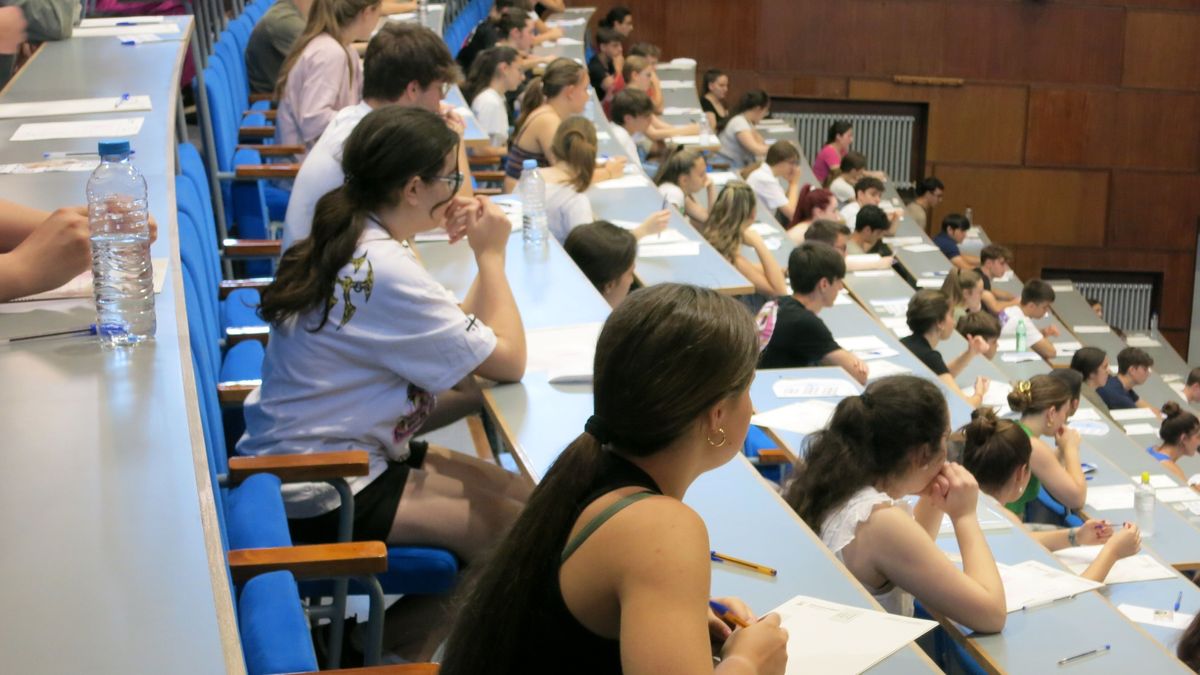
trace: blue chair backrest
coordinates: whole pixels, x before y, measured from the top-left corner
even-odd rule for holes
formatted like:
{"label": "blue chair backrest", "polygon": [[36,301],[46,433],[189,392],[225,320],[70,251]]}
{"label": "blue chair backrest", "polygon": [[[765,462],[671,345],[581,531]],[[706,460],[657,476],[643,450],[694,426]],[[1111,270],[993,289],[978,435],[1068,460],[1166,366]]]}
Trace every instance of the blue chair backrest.
{"label": "blue chair backrest", "polygon": [[228,30],[235,39],[238,53],[243,56],[242,61],[244,63],[245,54],[249,39],[256,22],[257,21],[248,14],[244,13],[236,19],[230,22]]}

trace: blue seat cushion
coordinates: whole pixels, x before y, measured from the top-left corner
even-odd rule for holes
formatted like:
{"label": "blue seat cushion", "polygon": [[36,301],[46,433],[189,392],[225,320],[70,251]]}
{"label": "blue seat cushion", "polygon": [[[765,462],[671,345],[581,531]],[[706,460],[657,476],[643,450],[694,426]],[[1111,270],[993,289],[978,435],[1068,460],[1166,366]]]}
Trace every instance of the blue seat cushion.
{"label": "blue seat cushion", "polygon": [[249,340],[238,343],[228,350],[222,362],[219,374],[220,381],[225,382],[234,381],[257,380],[262,379],[262,366],[265,356],[265,350],[261,342],[254,340]]}
{"label": "blue seat cushion", "polygon": [[[394,595],[408,594],[427,595],[446,593],[454,587],[458,572],[458,563],[454,555],[444,549],[410,546],[396,546],[388,548],[388,571],[377,576],[385,594]],[[304,597],[327,597],[333,595],[333,583],[325,580],[304,581],[301,586]],[[365,589],[352,580],[350,586],[350,594],[365,594]]]}
{"label": "blue seat cushion", "polygon": [[265,326],[266,322],[257,315],[257,310],[261,300],[259,289],[249,288],[240,288],[231,292],[225,300],[221,301],[221,325],[223,329]]}
{"label": "blue seat cushion", "polygon": [[264,183],[263,190],[268,212],[269,218],[272,222],[284,222],[287,208],[290,197],[291,191],[269,183]]}
{"label": "blue seat cushion", "polygon": [[288,547],[292,545],[280,490],[281,482],[278,477],[270,474],[256,474],[229,490],[225,495],[224,501],[228,541],[230,550],[272,547]]}
{"label": "blue seat cushion", "polygon": [[748,430],[747,436],[743,448],[745,454],[749,457],[757,457],[760,450],[777,448],[778,444],[769,437],[761,428],[751,425]]}
{"label": "blue seat cushion", "polygon": [[306,615],[303,609],[294,577],[290,572],[278,571],[256,576],[243,585],[238,604],[239,626],[247,669],[250,675],[265,675],[279,673],[312,672],[318,669]]}

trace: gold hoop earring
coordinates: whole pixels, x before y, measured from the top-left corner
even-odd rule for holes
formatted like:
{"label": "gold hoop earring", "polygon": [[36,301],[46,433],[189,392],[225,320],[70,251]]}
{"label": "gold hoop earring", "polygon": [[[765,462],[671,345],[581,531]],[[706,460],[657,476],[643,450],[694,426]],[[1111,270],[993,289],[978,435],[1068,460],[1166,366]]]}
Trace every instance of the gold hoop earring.
{"label": "gold hoop earring", "polygon": [[720,442],[714,442],[710,437],[706,437],[708,444],[713,447],[719,447],[725,444],[727,439],[726,434],[723,428],[719,428],[718,431],[721,435]]}

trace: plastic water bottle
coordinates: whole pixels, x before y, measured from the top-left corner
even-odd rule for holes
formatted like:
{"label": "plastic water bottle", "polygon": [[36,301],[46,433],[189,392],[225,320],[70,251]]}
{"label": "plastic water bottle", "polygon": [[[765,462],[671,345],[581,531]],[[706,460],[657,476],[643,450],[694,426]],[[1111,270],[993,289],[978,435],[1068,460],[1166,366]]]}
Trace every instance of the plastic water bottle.
{"label": "plastic water bottle", "polygon": [[418,23],[423,26],[426,26],[428,22],[428,0],[417,0],[417,15]]}
{"label": "plastic water bottle", "polygon": [[132,345],[153,337],[156,327],[154,304],[153,272],[151,263],[146,180],[129,161],[130,150],[129,141],[101,141],[99,145],[100,164],[92,174],[87,184],[90,237],[93,261],[94,291],[97,309],[97,331],[102,344],[107,347]]}
{"label": "plastic water bottle", "polygon": [[1015,331],[1016,339],[1015,350],[1018,352],[1024,352],[1028,350],[1027,339],[1027,329],[1024,319],[1019,319]]}
{"label": "plastic water bottle", "polygon": [[548,225],[545,207],[545,182],[540,174],[536,160],[528,159],[523,161],[523,169],[517,190],[522,202],[522,212],[523,240],[526,246],[535,247],[544,246],[548,231]]}
{"label": "plastic water bottle", "polygon": [[699,129],[699,135],[702,142],[705,142],[709,137],[713,136],[713,131],[708,122],[706,115],[702,113],[697,118],[697,122]]}
{"label": "plastic water bottle", "polygon": [[1135,487],[1135,508],[1137,525],[1143,537],[1148,537],[1154,535],[1154,512],[1156,499],[1154,490],[1150,484],[1150,473],[1144,471],[1141,475],[1141,483]]}
{"label": "plastic water bottle", "polygon": [[969,206],[965,208],[964,216],[967,221],[969,225],[974,226],[973,213],[973,209]]}

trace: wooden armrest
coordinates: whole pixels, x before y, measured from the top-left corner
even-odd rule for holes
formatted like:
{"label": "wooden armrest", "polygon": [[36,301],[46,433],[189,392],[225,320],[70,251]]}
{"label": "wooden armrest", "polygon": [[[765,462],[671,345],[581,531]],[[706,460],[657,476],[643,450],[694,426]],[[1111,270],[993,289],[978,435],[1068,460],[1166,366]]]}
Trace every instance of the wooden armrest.
{"label": "wooden armrest", "polygon": [[263,115],[266,120],[273,121],[276,119],[276,110],[247,110],[243,112],[243,117],[259,114]]}
{"label": "wooden armrest", "polygon": [[220,382],[217,385],[219,404],[227,406],[233,406],[242,405],[249,393],[261,384],[261,380],[243,380],[237,381]]}
{"label": "wooden armrest", "polygon": [[271,126],[243,126],[238,128],[238,133],[240,137],[255,138],[273,138],[275,135],[275,127]]}
{"label": "wooden armrest", "polygon": [[370,542],[346,542],[330,544],[232,550],[227,554],[233,581],[240,584],[260,574],[283,570],[290,571],[298,580],[339,576],[362,576],[381,573],[387,571],[387,548],[383,542],[374,541]]}
{"label": "wooden armrest", "polygon": [[763,448],[758,451],[758,463],[762,465],[787,464],[791,462],[787,454],[782,450],[774,448]]}
{"label": "wooden armrest", "polygon": [[274,104],[276,102],[273,93],[249,93],[249,102],[253,103],[261,101],[270,101]]}
{"label": "wooden armrest", "polygon": [[486,170],[484,171],[472,171],[472,174],[477,181],[493,181],[497,182],[505,180],[505,172],[500,170]]}
{"label": "wooden armrest", "polygon": [[470,166],[496,166],[501,164],[504,158],[497,156],[490,156],[468,155],[468,159]]}
{"label": "wooden armrest", "polygon": [[366,476],[369,472],[369,455],[364,449],[301,454],[248,456],[234,456],[229,458],[227,478],[231,484],[239,483],[255,473],[270,473],[275,475],[285,482],[308,482],[355,476]]}
{"label": "wooden armrest", "polygon": [[252,326],[250,327],[235,327],[227,328],[225,332],[226,345],[231,347],[241,342],[249,340],[256,340],[260,342],[265,346],[268,342],[270,337],[270,330],[269,326]]}
{"label": "wooden armrest", "polygon": [[319,671],[325,675],[437,675],[440,665],[432,663],[412,663],[410,664],[403,664],[383,665],[366,667]]}
{"label": "wooden armrest", "polygon": [[301,165],[297,163],[276,163],[278,164],[239,165],[235,167],[235,179],[287,179],[296,177]]}
{"label": "wooden armrest", "polygon": [[245,288],[256,289],[260,289],[264,288],[273,282],[273,278],[265,277],[255,278],[227,280],[220,281],[218,290],[220,299],[226,299],[233,291]]}
{"label": "wooden armrest", "polygon": [[284,156],[304,154],[307,150],[303,145],[265,144],[239,144],[236,149],[241,150],[245,149],[258,151],[261,156]]}
{"label": "wooden armrest", "polygon": [[502,188],[496,187],[492,188],[475,188],[473,191],[475,195],[486,196],[498,196],[504,194]]}
{"label": "wooden armrest", "polygon": [[275,257],[281,254],[281,240],[267,239],[225,239],[222,243],[223,254],[227,257]]}

